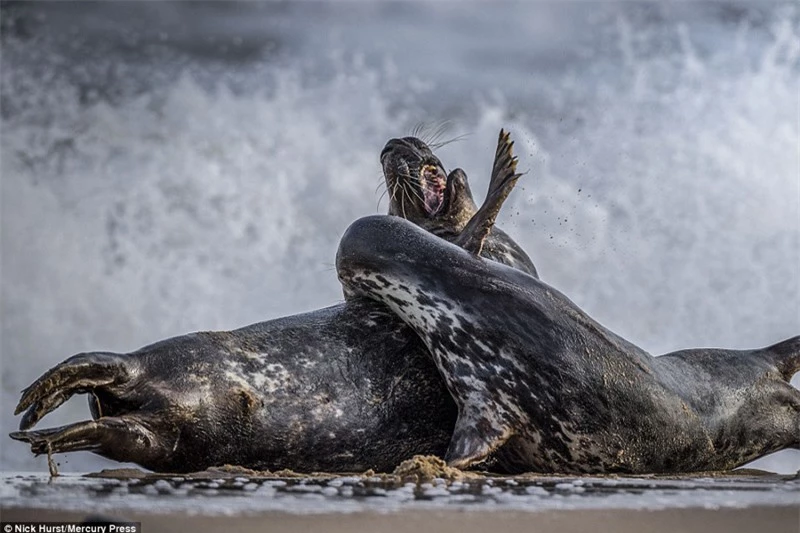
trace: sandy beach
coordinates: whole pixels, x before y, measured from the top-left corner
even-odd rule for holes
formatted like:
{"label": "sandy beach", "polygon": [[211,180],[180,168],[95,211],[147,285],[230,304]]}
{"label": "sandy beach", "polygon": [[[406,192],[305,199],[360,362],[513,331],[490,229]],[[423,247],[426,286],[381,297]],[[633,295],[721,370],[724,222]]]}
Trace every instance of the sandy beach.
{"label": "sandy beach", "polygon": [[230,467],[189,474],[152,474],[136,469],[109,470],[89,475],[67,474],[53,478],[43,473],[5,473],[0,479],[2,521],[75,521],[111,519],[141,522],[143,532],[195,531],[199,533],[272,531],[285,532],[325,530],[331,532],[367,531],[396,533],[430,530],[465,533],[489,530],[547,532],[608,531],[613,532],[746,532],[795,533],[800,531],[800,479],[751,470],[672,476],[642,476],[638,477],[526,475],[514,477],[419,469],[394,474],[306,475],[283,472],[276,474]]}
{"label": "sandy beach", "polygon": [[[491,531],[513,531],[578,533],[587,531],[624,533],[661,532],[707,533],[720,532],[730,533],[763,531],[773,533],[795,533],[800,531],[800,506],[760,506],[746,509],[675,509],[651,511],[621,510],[551,511],[537,513],[515,512],[422,511],[414,513],[393,513],[387,514],[369,513],[311,515],[302,516],[283,513],[268,513],[250,516],[222,517],[193,516],[182,514],[152,515],[140,513],[119,515],[123,518],[141,522],[143,533],[176,533],[190,531],[201,533],[245,533],[267,531],[278,533],[286,532],[323,531],[331,533],[366,531],[377,533],[414,533],[433,530],[443,533],[465,533]],[[79,521],[87,517],[85,513],[40,510],[20,508],[3,510],[3,521],[23,521],[30,520],[47,521],[70,520]]]}

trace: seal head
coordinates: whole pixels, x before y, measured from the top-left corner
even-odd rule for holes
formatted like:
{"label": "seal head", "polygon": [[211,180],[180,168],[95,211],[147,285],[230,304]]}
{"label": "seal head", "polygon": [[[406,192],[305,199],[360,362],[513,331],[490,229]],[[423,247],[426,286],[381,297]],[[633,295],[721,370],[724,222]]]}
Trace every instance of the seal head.
{"label": "seal head", "polygon": [[[442,162],[425,142],[415,137],[404,137],[389,140],[381,152],[380,159],[390,201],[388,214],[404,218],[433,234],[451,242],[457,239],[478,210],[472,194],[467,175],[462,169],[457,168],[447,174]],[[481,256],[508,265],[538,277],[535,266],[524,250],[507,234],[499,228],[494,227],[485,241]],[[505,132],[501,132],[501,138],[497,150],[513,147],[513,143]],[[496,156],[495,165],[499,161]]]}
{"label": "seal head", "polygon": [[464,170],[456,169],[447,175],[442,163],[426,143],[415,137],[389,139],[380,156],[387,188],[390,194],[389,214],[402,217],[416,223],[434,218],[441,220],[454,227],[455,231],[460,231],[477,209]]}

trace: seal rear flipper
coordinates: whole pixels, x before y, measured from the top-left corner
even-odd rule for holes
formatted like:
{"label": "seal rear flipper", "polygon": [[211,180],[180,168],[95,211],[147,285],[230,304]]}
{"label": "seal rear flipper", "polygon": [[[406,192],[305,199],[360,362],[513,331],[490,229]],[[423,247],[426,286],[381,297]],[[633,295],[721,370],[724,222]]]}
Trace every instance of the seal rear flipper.
{"label": "seal rear flipper", "polygon": [[521,175],[516,172],[517,159],[513,154],[513,143],[510,139],[510,134],[501,129],[499,136],[488,192],[486,198],[481,206],[468,222],[454,243],[475,255],[480,255],[485,240],[492,228],[503,204]]}
{"label": "seal rear flipper", "polygon": [[775,364],[784,379],[788,381],[797,373],[800,372],[800,336],[796,336],[771,346],[765,349],[766,356]]}
{"label": "seal rear flipper", "polygon": [[135,462],[148,468],[154,459],[163,461],[164,450],[172,450],[172,446],[163,443],[161,438],[150,430],[140,417],[128,416],[104,417],[96,420],[85,421],[49,429],[13,432],[9,435],[12,439],[28,443],[35,455],[81,451],[90,451],[110,459],[125,462]]}
{"label": "seal rear flipper", "polygon": [[514,433],[510,427],[498,427],[494,425],[492,420],[485,415],[477,414],[470,416],[459,415],[445,459],[449,466],[461,469],[484,462],[488,459],[489,455],[505,443]]}
{"label": "seal rear flipper", "polygon": [[92,352],[75,355],[49,370],[22,392],[22,396],[15,410],[15,415],[26,411],[20,423],[20,430],[26,430],[32,427],[48,413],[54,410],[75,394],[91,391],[93,389],[103,387],[107,388],[125,384],[130,378],[130,364],[124,356],[111,353]]}

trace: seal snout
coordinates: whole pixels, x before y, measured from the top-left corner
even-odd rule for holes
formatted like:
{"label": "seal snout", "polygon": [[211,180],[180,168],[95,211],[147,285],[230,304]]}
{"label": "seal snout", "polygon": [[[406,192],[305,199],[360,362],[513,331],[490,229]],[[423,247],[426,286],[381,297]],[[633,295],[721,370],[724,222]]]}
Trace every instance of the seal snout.
{"label": "seal snout", "polygon": [[387,185],[392,193],[392,201],[400,204],[399,212],[406,218],[414,215],[413,209],[421,211],[424,216],[431,218],[441,213],[446,203],[448,179],[442,164],[423,141],[414,137],[406,137],[399,139],[395,138],[388,141],[380,155],[380,159]]}
{"label": "seal snout", "polygon": [[341,239],[337,250],[335,263],[338,277],[343,284],[352,279],[356,272],[362,269],[367,257],[371,256],[370,244],[369,240],[373,225],[371,219],[376,217],[365,217],[357,220],[348,227]]}
{"label": "seal snout", "polygon": [[357,272],[372,268],[386,256],[384,252],[385,244],[391,240],[391,222],[393,217],[375,215],[361,218],[352,223],[345,232],[340,241],[336,256],[336,269],[340,279],[344,276],[351,275]]}
{"label": "seal snout", "polygon": [[375,215],[357,219],[348,227],[340,241],[336,256],[337,277],[345,287],[358,291],[359,284],[376,273],[391,275],[397,275],[406,268],[402,265],[415,264],[416,255],[409,252],[410,248],[418,250],[424,248],[424,239],[429,235],[407,220],[394,216]]}

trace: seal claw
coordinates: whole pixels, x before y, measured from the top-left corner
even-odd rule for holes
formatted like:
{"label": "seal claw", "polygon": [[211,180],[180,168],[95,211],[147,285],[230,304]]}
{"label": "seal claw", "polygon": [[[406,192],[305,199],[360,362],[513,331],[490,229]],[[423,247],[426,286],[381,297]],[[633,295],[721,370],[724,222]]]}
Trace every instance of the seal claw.
{"label": "seal claw", "polygon": [[20,424],[20,430],[26,430],[33,426],[42,418],[77,393],[82,393],[100,387],[105,387],[126,382],[129,378],[129,373],[123,358],[116,354],[99,352],[92,352],[75,355],[49,370],[22,392],[22,396],[14,411],[15,415],[26,412]]}
{"label": "seal claw", "polygon": [[72,395],[62,392],[57,392],[37,401],[28,408],[20,422],[19,430],[26,430],[32,427],[48,413],[51,412],[66,401]]}
{"label": "seal claw", "polygon": [[480,255],[485,241],[489,234],[504,202],[514,187],[521,174],[516,172],[517,159],[513,154],[513,141],[511,141],[509,133],[501,129],[498,138],[498,142],[486,200],[468,222],[454,243],[462,248],[475,255]]}
{"label": "seal claw", "polygon": [[96,451],[101,450],[106,454],[113,455],[114,450],[124,451],[127,442],[138,441],[146,445],[152,445],[152,435],[140,422],[127,417],[105,417],[97,420],[85,421],[58,427],[39,430],[13,432],[9,434],[12,439],[28,443],[36,456],[48,453],[62,453],[78,451]]}

